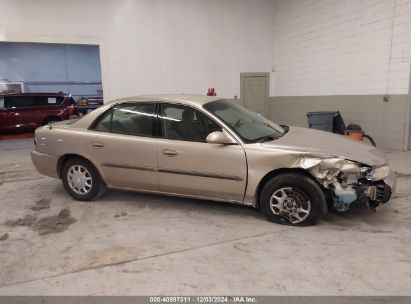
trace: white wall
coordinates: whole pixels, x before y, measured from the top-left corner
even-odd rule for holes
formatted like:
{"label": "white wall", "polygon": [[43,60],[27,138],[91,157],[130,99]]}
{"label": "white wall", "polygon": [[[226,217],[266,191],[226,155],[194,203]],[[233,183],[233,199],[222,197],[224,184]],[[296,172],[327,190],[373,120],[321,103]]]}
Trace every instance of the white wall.
{"label": "white wall", "polygon": [[408,94],[411,53],[411,0],[275,0],[274,53],[275,83],[275,96],[352,95],[385,94]]}
{"label": "white wall", "polygon": [[197,93],[205,94],[208,87],[215,87],[218,95],[230,98],[240,94],[240,72],[271,72],[273,43],[273,0],[118,0],[114,1],[104,0],[59,0],[0,0],[0,41],[52,42],[59,43],[96,43],[100,44],[103,84],[105,100],[130,95],[152,93]]}

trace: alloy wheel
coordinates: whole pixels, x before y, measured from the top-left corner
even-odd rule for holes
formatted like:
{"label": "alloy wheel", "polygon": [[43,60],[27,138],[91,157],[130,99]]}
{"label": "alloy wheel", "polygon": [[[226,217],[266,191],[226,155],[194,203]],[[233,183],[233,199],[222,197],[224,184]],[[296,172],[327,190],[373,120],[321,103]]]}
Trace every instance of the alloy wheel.
{"label": "alloy wheel", "polygon": [[290,187],[284,187],[277,190],[271,195],[270,202],[270,207],[272,212],[277,215],[287,220],[292,224],[297,224],[302,222],[309,216],[311,209],[311,204],[305,194],[300,190],[296,188]]}
{"label": "alloy wheel", "polygon": [[72,190],[76,193],[80,195],[84,195],[88,193],[92,188],[92,177],[90,173],[86,168],[81,165],[73,165],[68,169],[67,174],[67,178],[68,184]]}

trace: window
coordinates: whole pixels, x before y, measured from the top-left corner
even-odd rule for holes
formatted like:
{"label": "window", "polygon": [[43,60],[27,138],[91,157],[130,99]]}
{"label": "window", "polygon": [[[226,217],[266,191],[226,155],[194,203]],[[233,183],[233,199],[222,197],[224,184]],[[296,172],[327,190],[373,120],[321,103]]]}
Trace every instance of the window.
{"label": "window", "polygon": [[66,97],[58,96],[36,96],[35,99],[35,106],[53,106],[60,105],[63,101],[65,98]]}
{"label": "window", "polygon": [[69,103],[71,105],[76,105],[76,101],[71,97],[70,96]]}
{"label": "window", "polygon": [[10,108],[33,107],[42,106],[40,107],[53,106],[59,105],[63,102],[64,98],[65,97],[59,96],[36,96],[25,95],[21,96],[6,96],[5,99],[6,106]]}
{"label": "window", "polygon": [[199,111],[185,106],[163,104],[161,110],[162,132],[163,136],[169,139],[190,141],[205,142],[208,135],[215,131],[220,131],[223,129],[212,120]]}
{"label": "window", "polygon": [[33,96],[6,96],[5,99],[6,104],[8,108],[15,108],[28,107],[32,107],[34,104],[34,100]]}
{"label": "window", "polygon": [[5,106],[4,97],[0,96],[0,109],[5,108]]}
{"label": "window", "polygon": [[153,136],[154,123],[155,119],[155,104],[151,103],[146,103],[132,104],[120,104],[106,111],[99,119],[92,129],[97,131],[118,133],[123,134],[143,136]]}
{"label": "window", "polygon": [[282,136],[286,132],[283,128],[258,114],[250,111],[232,102],[225,100],[218,100],[216,101],[210,102],[204,105],[204,108],[222,120],[228,125],[243,139],[245,143],[251,143],[276,139]]}
{"label": "window", "polygon": [[92,128],[93,130],[105,132],[110,132],[110,129],[112,109],[109,109],[100,116],[99,117],[97,120],[97,121]]}

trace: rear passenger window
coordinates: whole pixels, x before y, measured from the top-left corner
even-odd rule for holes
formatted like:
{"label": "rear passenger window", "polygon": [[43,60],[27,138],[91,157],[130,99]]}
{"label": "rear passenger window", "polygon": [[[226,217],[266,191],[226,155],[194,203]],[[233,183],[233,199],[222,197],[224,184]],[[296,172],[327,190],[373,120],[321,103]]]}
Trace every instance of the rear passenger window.
{"label": "rear passenger window", "polygon": [[93,128],[91,129],[98,131],[106,132],[110,132],[110,127],[111,119],[112,109],[110,109],[104,113],[98,118],[97,122]]}
{"label": "rear passenger window", "polygon": [[155,108],[155,104],[147,103],[141,103],[139,104],[121,104],[109,110],[101,116],[94,128],[94,130],[106,132],[110,132],[124,134],[142,136],[153,136],[154,132]]}
{"label": "rear passenger window", "polygon": [[7,96],[5,99],[7,106],[7,107],[12,108],[31,107],[34,105],[34,100],[33,96]]}
{"label": "rear passenger window", "polygon": [[11,108],[34,107],[40,107],[55,106],[60,105],[63,101],[65,97],[59,96],[31,96],[27,95],[29,96],[7,96],[5,102],[6,100],[6,103],[7,107]]}
{"label": "rear passenger window", "polygon": [[65,97],[57,96],[35,96],[34,99],[34,106],[54,106],[59,105],[63,102],[64,98]]}

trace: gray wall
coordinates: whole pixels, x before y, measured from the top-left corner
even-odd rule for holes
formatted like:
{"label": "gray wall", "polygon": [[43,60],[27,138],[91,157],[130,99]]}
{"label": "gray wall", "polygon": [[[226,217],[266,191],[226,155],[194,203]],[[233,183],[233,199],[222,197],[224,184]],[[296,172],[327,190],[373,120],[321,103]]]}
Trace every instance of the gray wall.
{"label": "gray wall", "polygon": [[0,82],[8,81],[13,82],[21,81],[25,83],[25,92],[54,92],[63,91],[77,96],[90,95],[96,95],[98,90],[101,90],[101,74],[99,50],[99,46],[35,43],[20,43],[0,42]]}
{"label": "gray wall", "polygon": [[360,124],[364,131],[373,137],[379,147],[398,149],[403,149],[406,126],[407,106],[407,102],[408,95],[391,95],[388,102],[383,102],[383,95],[366,95],[348,96],[289,96],[285,97],[279,96],[270,98],[270,116],[273,121],[283,124],[308,127],[307,118],[306,113],[316,111],[340,111],[347,126],[350,122]]}
{"label": "gray wall", "polygon": [[[340,1],[318,0],[312,1],[290,0],[274,0],[274,41],[273,46],[274,94],[271,94],[272,117],[281,122],[303,126],[307,126],[305,113],[310,111],[327,110],[340,110],[346,122],[357,122],[377,140],[377,146],[402,149],[408,141],[407,115],[410,111],[410,105],[406,102],[410,86],[411,40],[411,0],[350,0]],[[382,99],[383,95],[390,95],[390,101],[386,103]]]}

